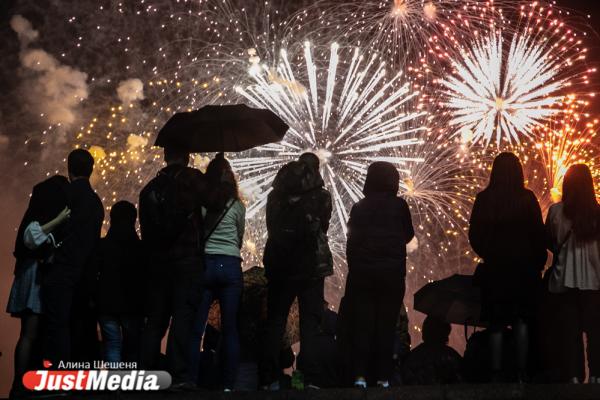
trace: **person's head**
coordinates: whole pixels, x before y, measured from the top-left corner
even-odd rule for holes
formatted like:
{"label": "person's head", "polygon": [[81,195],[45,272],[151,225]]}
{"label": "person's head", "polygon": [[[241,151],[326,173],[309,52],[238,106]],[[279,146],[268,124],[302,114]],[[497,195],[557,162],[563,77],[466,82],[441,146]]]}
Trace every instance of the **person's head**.
{"label": "person's head", "polygon": [[164,159],[167,165],[175,165],[188,166],[190,161],[190,154],[188,151],[180,149],[176,147],[164,147]]}
{"label": "person's head", "polygon": [[298,161],[308,166],[311,170],[316,171],[318,171],[320,167],[320,162],[319,157],[315,154],[311,152],[306,152],[301,155],[298,159]]}
{"label": "person's head", "polygon": [[597,237],[599,229],[599,225],[600,208],[597,202],[592,174],[588,166],[583,164],[578,164],[570,167],[564,177],[562,199],[564,206],[564,213],[567,218],[572,221],[573,227],[573,231],[578,240],[589,240]]}
{"label": "person's head", "polygon": [[211,204],[211,208],[219,209],[220,210],[226,207],[227,202],[231,199],[239,199],[239,193],[236,178],[230,164],[225,158],[223,153],[218,153],[207,167],[205,176],[208,182],[210,194],[209,195],[209,203]]}
{"label": "person's head", "polygon": [[503,152],[496,157],[493,163],[488,186],[488,189],[501,192],[508,192],[512,193],[522,191],[525,187],[523,169],[520,160],[515,154],[508,152]]}
{"label": "person's head", "polygon": [[130,226],[134,227],[137,219],[137,210],[134,204],[127,201],[119,201],[113,205],[110,211],[110,221],[111,225],[117,225]]}
{"label": "person's head", "polygon": [[395,166],[388,162],[379,161],[371,164],[368,168],[363,193],[366,196],[377,194],[385,194],[393,196],[397,195],[399,188],[400,175]]}
{"label": "person's head", "polygon": [[217,153],[207,166],[205,175],[208,181],[212,183],[216,183],[221,182],[224,178],[227,179],[227,176],[224,176],[229,172],[233,172],[229,161],[225,159],[224,153],[220,152],[222,153]]}
{"label": "person's head", "polygon": [[134,204],[127,201],[119,201],[111,207],[110,214],[110,228],[107,237],[114,238],[121,240],[129,240],[133,238],[137,238],[137,235],[135,226],[137,218],[137,210]]}
{"label": "person's head", "polygon": [[447,344],[449,341],[449,337],[451,330],[451,325],[448,323],[438,318],[430,316],[427,316],[423,323],[422,328],[422,338],[424,343],[439,344]]}
{"label": "person's head", "polygon": [[94,165],[94,160],[92,156],[89,151],[82,149],[76,149],[71,152],[68,156],[68,168],[69,180],[71,181],[79,179],[89,179],[92,174]]}

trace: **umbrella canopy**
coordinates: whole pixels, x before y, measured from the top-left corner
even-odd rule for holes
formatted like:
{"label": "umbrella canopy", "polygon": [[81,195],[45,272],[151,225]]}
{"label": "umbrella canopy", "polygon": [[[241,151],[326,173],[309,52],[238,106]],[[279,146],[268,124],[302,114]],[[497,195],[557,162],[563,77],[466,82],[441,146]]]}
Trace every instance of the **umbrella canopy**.
{"label": "umbrella canopy", "polygon": [[479,289],[473,286],[473,281],[472,276],[464,275],[454,275],[448,278],[430,283],[426,285],[414,294],[414,309],[424,313],[441,319],[449,323],[456,324],[476,326],[484,326],[480,320],[481,302]]}
{"label": "umbrella canopy", "polygon": [[217,106],[209,105],[195,111],[178,113],[172,116],[159,132],[155,145],[159,147],[174,147],[194,153],[205,152],[237,152],[247,150],[262,145],[281,141],[289,128],[287,124],[275,114],[269,110],[251,108],[243,104]]}

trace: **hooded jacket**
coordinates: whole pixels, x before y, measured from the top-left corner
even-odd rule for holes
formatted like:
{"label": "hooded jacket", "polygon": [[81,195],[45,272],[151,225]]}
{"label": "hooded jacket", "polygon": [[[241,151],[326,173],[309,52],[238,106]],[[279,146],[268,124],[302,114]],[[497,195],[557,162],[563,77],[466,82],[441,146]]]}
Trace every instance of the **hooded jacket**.
{"label": "hooded jacket", "polygon": [[389,284],[398,280],[391,277],[404,278],[406,274],[406,245],[414,238],[414,231],[410,211],[407,202],[396,195],[399,184],[399,174],[394,166],[385,162],[376,162],[369,167],[364,190],[365,197],[353,206],[348,224],[347,257],[349,274],[354,277],[354,282],[371,283],[376,287]]}
{"label": "hooded jacket", "polygon": [[[264,260],[266,276],[271,280],[276,279],[294,280],[322,278],[333,274],[333,261],[328,242],[327,234],[332,211],[332,201],[330,193],[324,188],[324,182],[319,172],[303,162],[294,161],[285,165],[278,173],[273,183],[273,190],[269,195],[267,203],[266,219],[269,235],[265,248]],[[316,238],[316,245],[311,251],[315,254],[308,254],[301,260],[294,259],[292,255],[285,253],[273,235],[280,220],[288,205],[296,202],[301,202],[306,214],[306,218],[311,221],[311,229]]]}

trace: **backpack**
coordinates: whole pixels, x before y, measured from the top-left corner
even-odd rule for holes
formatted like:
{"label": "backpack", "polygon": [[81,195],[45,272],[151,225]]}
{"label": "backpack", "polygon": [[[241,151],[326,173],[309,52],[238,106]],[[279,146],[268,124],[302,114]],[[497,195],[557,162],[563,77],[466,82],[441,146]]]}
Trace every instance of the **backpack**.
{"label": "backpack", "polygon": [[318,238],[321,224],[319,218],[312,213],[315,201],[314,190],[300,195],[290,196],[275,193],[271,194],[280,198],[273,199],[276,203],[270,231],[264,254],[264,263],[270,278],[301,279],[310,278],[317,266]]}
{"label": "backpack", "polygon": [[185,170],[183,168],[171,173],[160,171],[155,179],[151,181],[140,201],[140,209],[144,214],[143,233],[145,233],[145,238],[155,245],[165,248],[169,248],[176,243],[191,222],[194,212],[183,207],[183,200],[186,195],[184,186],[178,180],[179,175]]}

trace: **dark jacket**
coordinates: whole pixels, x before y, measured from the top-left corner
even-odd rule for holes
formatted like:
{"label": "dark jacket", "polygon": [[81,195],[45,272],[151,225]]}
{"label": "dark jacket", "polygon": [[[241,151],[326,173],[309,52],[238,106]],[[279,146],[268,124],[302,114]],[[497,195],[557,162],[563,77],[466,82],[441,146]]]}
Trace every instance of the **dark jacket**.
{"label": "dark jacket", "polygon": [[[28,207],[23,217],[17,233],[15,245],[14,255],[16,259],[31,258],[41,260],[46,260],[55,252],[51,245],[44,245],[35,250],[31,250],[26,247],[24,243],[24,231],[31,222],[36,221],[43,225],[55,218],[68,204],[69,188],[69,181],[65,176],[56,175],[34,186]],[[57,243],[64,239],[66,232],[66,224],[63,224],[52,233]]]}
{"label": "dark jacket", "polygon": [[81,279],[85,266],[89,261],[100,239],[102,226],[104,218],[104,209],[100,199],[91,187],[89,180],[85,179],[78,179],[69,184],[69,193],[71,214],[66,227],[66,235],[60,247],[56,249],[53,265],[43,279],[48,283],[60,281],[64,283],[74,283]]}
{"label": "dark jacket", "polygon": [[142,240],[146,249],[156,257],[172,260],[181,260],[201,257],[203,250],[203,238],[204,228],[201,207],[205,205],[206,183],[204,176],[200,171],[192,168],[175,165],[171,165],[164,168],[145,186],[140,195],[139,204],[139,215]]}
{"label": "dark jacket", "polygon": [[[283,167],[278,173],[273,183],[273,191],[269,194],[267,203],[266,216],[267,227],[269,234],[265,248],[264,259],[265,271],[268,279],[311,279],[322,278],[333,274],[333,260],[328,241],[327,234],[332,211],[332,201],[330,193],[324,188],[324,182],[319,172],[300,162],[291,162]],[[300,202],[305,211],[305,217],[311,221],[311,231],[316,240],[310,251],[313,254],[305,254],[302,260],[295,259],[290,254],[286,254],[278,243],[274,233],[277,225],[283,217],[287,205],[295,202]],[[302,264],[292,268],[291,264]]]}
{"label": "dark jacket", "polygon": [[111,227],[106,237],[100,241],[90,265],[90,289],[99,315],[142,314],[144,297],[146,260],[142,244],[135,231],[124,231]]}
{"label": "dark jacket", "polygon": [[347,255],[349,274],[353,274],[353,281],[360,280],[364,277],[370,280],[385,282],[390,275],[404,278],[406,274],[406,245],[414,238],[414,231],[409,207],[405,200],[394,195],[384,194],[372,194],[357,202],[352,209],[348,225]]}
{"label": "dark jacket", "polygon": [[502,301],[529,297],[539,282],[547,257],[544,226],[540,206],[533,192],[525,190],[513,199],[509,215],[501,216],[496,208],[497,200],[493,192],[486,190],[478,194],[474,204],[470,221],[469,240],[474,251],[485,263],[479,267],[474,279],[483,291],[484,301]]}

